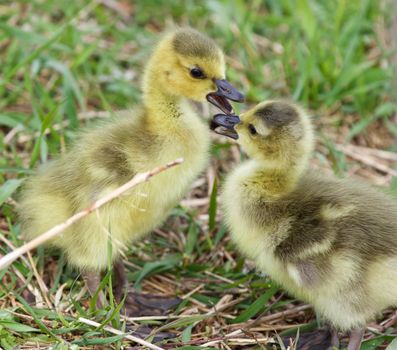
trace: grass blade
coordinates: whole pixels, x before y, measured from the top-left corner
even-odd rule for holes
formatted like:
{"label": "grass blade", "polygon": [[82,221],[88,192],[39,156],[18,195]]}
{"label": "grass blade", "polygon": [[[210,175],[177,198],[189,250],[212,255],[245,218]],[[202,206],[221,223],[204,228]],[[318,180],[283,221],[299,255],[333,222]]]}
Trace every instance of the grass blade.
{"label": "grass blade", "polygon": [[25,179],[10,179],[5,182],[0,188],[0,205],[2,205],[18,188],[22,183]]}
{"label": "grass blade", "polygon": [[231,321],[231,323],[240,323],[244,322],[248,320],[260,312],[273,295],[277,292],[278,288],[276,285],[273,285],[253,303],[244,311],[241,314]]}

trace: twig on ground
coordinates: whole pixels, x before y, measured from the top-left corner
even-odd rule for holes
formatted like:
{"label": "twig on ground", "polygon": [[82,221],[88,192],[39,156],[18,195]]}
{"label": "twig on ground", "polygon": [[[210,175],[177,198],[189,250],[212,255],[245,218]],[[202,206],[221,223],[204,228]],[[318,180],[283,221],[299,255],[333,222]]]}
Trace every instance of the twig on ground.
{"label": "twig on ground", "polygon": [[366,153],[372,156],[373,156],[387,160],[394,162],[397,162],[397,153],[388,151],[381,150],[374,148],[359,146],[352,144],[348,144],[350,145],[346,145],[343,147],[347,147],[359,153]]}
{"label": "twig on ground", "polygon": [[200,284],[200,285],[190,291],[186,294],[182,296],[181,295],[181,299],[186,299],[200,290],[205,287],[205,284]]}
{"label": "twig on ground", "polygon": [[[144,340],[118,330],[109,326],[105,326],[104,329],[105,330],[111,333],[118,335],[124,335],[125,338],[142,345],[148,347],[149,349],[156,350],[164,350],[164,349],[155,345]],[[77,320],[85,324],[96,327],[100,327],[102,325],[101,324],[91,320],[81,317],[80,316]]]}
{"label": "twig on ground", "polygon": [[27,252],[28,259],[30,263],[30,265],[33,271],[33,273],[36,279],[42,295],[49,309],[50,308],[51,309],[52,308],[52,304],[47,295],[48,291],[48,289],[42,278],[38,272],[35,264],[30,253],[31,252]]}
{"label": "twig on ground", "polygon": [[[288,310],[283,311],[279,312],[266,316],[263,317],[259,320],[263,323],[264,322],[276,321],[275,320],[281,319],[287,316],[291,316],[305,310],[313,308],[311,307],[313,306],[309,305],[304,304],[306,305],[301,305]],[[253,320],[252,323],[253,324],[257,325],[256,320]]]}
{"label": "twig on ground", "polygon": [[360,153],[354,150],[350,147],[338,144],[335,145],[335,148],[344,153],[350,157],[355,159],[382,172],[389,174],[393,176],[397,176],[397,171],[377,161],[370,156]]}

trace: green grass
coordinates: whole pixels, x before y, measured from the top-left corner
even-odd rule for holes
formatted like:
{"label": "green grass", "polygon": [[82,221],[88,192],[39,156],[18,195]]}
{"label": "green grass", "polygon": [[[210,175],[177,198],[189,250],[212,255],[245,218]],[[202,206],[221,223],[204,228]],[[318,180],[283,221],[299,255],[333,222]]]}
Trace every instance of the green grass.
{"label": "green grass", "polygon": [[[130,107],[140,99],[139,83],[143,66],[159,33],[171,23],[193,26],[214,38],[228,55],[228,78],[246,94],[248,106],[267,98],[286,97],[299,101],[313,112],[320,139],[314,163],[342,175],[352,172],[397,190],[397,179],[348,157],[337,148],[338,144],[351,144],[397,152],[395,117],[397,106],[393,94],[393,48],[387,45],[384,35],[392,11],[381,2],[367,0],[309,1],[305,0],[229,1],[103,1],[21,1],[0,5],[0,231],[0,254],[6,253],[21,243],[15,209],[18,187],[37,166],[65,150],[80,128],[95,121],[80,117],[89,111],[111,111]],[[231,145],[215,144],[213,148],[214,170],[219,178],[206,206],[177,208],[160,232],[130,248],[129,257],[129,280],[144,290],[154,292],[153,283],[181,296],[203,285],[177,309],[175,314],[188,310],[203,315],[227,293],[237,303],[218,315],[149,322],[155,330],[165,329],[176,334],[164,347],[171,348],[182,341],[197,345],[205,338],[216,338],[230,332],[243,323],[267,311],[275,313],[300,303],[281,295],[272,282],[256,273],[235,250],[219,217],[216,202],[217,189],[221,187],[222,170],[232,166]],[[110,322],[117,329],[125,327],[113,305],[107,313],[94,314],[89,308],[88,295],[76,300],[82,285],[76,273],[65,266],[63,255],[40,248],[32,257],[39,275],[50,290],[47,295],[53,306],[35,305],[27,301],[24,292],[27,284],[38,289],[38,281],[28,260],[19,260],[0,274],[0,348],[11,349],[20,344],[39,344],[44,348],[51,344],[54,349],[78,348],[83,346],[121,348],[128,343],[111,334],[80,323],[78,317],[96,318],[103,323]],[[388,329],[385,334],[373,334],[373,339],[363,344],[362,349],[380,349],[379,344],[391,342],[394,329]],[[295,326],[312,322],[314,315],[307,311],[286,321],[281,319],[274,326]],[[206,184],[194,190],[202,197],[207,197]],[[253,336],[275,333],[264,331],[247,333]],[[103,5],[111,3],[122,7],[116,9]],[[39,291],[34,301],[43,299]]]}

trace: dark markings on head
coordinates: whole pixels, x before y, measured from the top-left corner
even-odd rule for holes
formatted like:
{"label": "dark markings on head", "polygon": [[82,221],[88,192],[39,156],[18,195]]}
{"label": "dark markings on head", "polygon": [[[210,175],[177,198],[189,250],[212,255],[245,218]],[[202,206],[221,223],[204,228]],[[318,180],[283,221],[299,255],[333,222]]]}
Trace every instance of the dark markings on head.
{"label": "dark markings on head", "polygon": [[217,58],[219,54],[219,49],[215,42],[210,39],[204,35],[194,30],[190,29],[181,29],[180,31],[176,32],[173,41],[173,47],[175,51],[179,54],[187,56],[204,58],[206,57],[213,58]]}
{"label": "dark markings on head", "polygon": [[294,107],[287,103],[283,102],[272,102],[261,108],[255,111],[255,115],[261,118],[265,122],[266,126],[271,127],[278,127],[286,125],[290,123],[295,120],[297,120],[299,116],[298,111]]}

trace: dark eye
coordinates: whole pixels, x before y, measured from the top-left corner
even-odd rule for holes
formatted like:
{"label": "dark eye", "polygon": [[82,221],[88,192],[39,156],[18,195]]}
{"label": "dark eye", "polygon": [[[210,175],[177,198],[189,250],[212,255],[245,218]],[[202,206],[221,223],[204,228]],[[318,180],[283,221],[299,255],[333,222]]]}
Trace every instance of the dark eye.
{"label": "dark eye", "polygon": [[254,125],[253,124],[249,124],[248,127],[250,134],[253,135],[257,134],[257,131]]}
{"label": "dark eye", "polygon": [[205,77],[205,76],[202,70],[201,69],[196,67],[197,68],[192,68],[190,71],[191,76],[196,79],[204,79]]}

